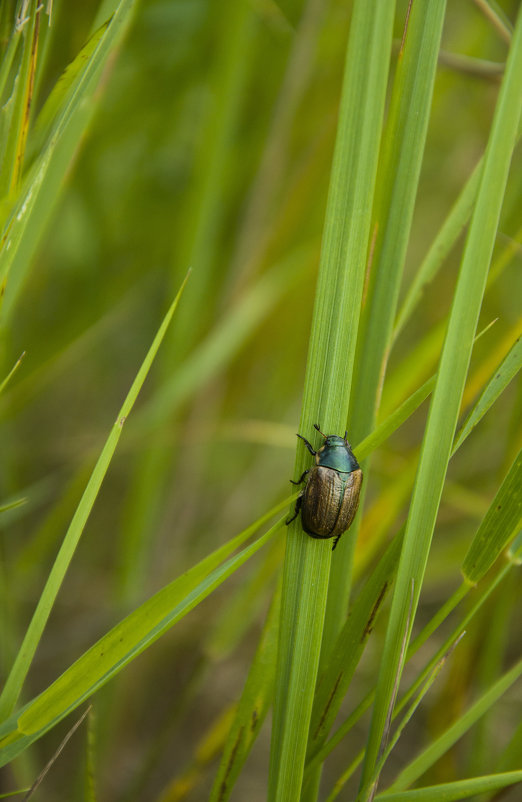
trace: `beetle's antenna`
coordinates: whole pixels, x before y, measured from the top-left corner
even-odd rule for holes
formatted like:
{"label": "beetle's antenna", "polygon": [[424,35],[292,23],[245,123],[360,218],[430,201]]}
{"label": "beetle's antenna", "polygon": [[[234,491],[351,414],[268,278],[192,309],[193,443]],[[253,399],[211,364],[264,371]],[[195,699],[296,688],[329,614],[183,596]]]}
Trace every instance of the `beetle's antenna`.
{"label": "beetle's antenna", "polygon": [[314,428],[326,439],[327,437],[321,430],[319,424],[314,424]]}
{"label": "beetle's antenna", "polygon": [[347,430],[345,430],[344,439],[345,442],[348,446],[349,444],[347,438]]}

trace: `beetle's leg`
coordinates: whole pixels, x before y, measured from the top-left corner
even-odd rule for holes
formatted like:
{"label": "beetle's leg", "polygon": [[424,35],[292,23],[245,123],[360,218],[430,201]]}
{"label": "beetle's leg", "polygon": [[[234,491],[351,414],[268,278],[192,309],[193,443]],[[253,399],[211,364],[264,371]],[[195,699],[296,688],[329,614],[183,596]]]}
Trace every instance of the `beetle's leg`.
{"label": "beetle's leg", "polygon": [[342,532],[338,535],[337,535],[334,541],[334,543],[332,547],[332,551],[335,549],[342,534],[343,534]]}
{"label": "beetle's leg", "polygon": [[290,480],[291,483],[295,485],[298,485],[302,483],[306,475],[309,473],[309,469],[308,469],[304,471],[299,479],[300,480],[294,481],[295,480]]}
{"label": "beetle's leg", "polygon": [[313,456],[315,456],[316,452],[311,445],[308,440],[298,433],[297,434],[297,435],[304,443],[306,447]]}
{"label": "beetle's leg", "polygon": [[302,503],[302,495],[301,495],[297,497],[295,509],[294,511],[294,515],[286,520],[286,525],[289,525],[298,515],[299,514]]}

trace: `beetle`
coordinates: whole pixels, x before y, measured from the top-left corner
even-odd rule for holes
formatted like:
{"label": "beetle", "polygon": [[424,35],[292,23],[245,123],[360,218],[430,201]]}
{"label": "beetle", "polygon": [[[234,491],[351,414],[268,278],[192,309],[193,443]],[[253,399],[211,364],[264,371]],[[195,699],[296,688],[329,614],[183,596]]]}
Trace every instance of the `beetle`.
{"label": "beetle", "polygon": [[294,515],[286,521],[287,526],[301,512],[302,527],[311,537],[323,539],[335,538],[332,550],[336,547],[340,537],[351,525],[357,511],[363,475],[359,465],[352,451],[345,432],[344,438],[336,435],[324,435],[317,423],[313,427],[325,438],[322,447],[315,451],[309,441],[300,434],[296,434],[315,458],[315,464],[311,469],[305,470],[298,481],[290,480],[292,484],[299,485],[307,478],[305,486],[297,499]]}

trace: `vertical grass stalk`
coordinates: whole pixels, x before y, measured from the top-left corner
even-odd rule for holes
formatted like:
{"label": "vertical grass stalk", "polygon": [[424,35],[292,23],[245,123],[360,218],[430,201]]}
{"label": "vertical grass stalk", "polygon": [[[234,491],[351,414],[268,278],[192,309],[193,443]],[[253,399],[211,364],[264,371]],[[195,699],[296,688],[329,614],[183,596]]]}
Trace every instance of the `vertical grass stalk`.
{"label": "vertical grass stalk", "polygon": [[384,742],[386,722],[397,675],[400,671],[400,645],[407,626],[410,603],[409,595],[412,579],[414,583],[414,612],[417,606],[453,440],[476,328],[493,248],[522,106],[522,10],[520,10],[491,129],[477,201],[473,215],[463,257],[423,443],[394,594],[380,671],[362,778],[363,800],[373,799],[377,780],[375,769]]}
{"label": "vertical grass stalk", "polygon": [[[347,415],[371,220],[371,213],[392,37],[394,4],[359,0],[354,5],[346,62],[337,138],[332,170],[306,376],[300,431],[309,436],[316,421],[333,433],[344,430]],[[331,557],[331,541],[316,540],[304,535],[298,518],[289,529],[283,581],[283,590],[269,782],[269,799],[287,802],[300,799],[308,732],[321,646]],[[296,476],[309,464],[309,455],[299,443],[296,460]]]}

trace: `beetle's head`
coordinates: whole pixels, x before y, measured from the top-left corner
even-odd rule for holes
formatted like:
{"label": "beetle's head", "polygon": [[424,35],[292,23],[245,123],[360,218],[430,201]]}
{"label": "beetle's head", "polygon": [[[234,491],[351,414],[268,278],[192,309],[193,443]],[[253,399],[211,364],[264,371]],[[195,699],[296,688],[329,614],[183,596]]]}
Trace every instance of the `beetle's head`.
{"label": "beetle's head", "polygon": [[325,440],[324,444],[321,448],[335,448],[339,447],[342,448],[346,448],[348,442],[344,438],[334,435],[328,435],[330,436],[325,436]]}
{"label": "beetle's head", "polygon": [[338,447],[343,448],[351,448],[349,443],[347,439],[347,431],[345,431],[344,438],[334,435],[325,435],[321,430],[319,424],[314,424],[314,428],[321,434],[325,441],[321,449],[328,448],[334,448]]}

